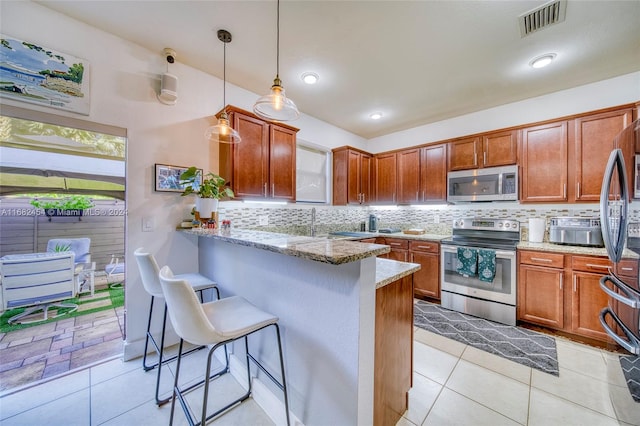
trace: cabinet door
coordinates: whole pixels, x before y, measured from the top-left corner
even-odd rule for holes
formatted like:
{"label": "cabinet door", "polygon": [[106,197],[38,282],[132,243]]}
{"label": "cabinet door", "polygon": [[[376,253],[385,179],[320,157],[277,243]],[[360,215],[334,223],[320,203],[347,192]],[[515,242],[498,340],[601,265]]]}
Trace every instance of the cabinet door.
{"label": "cabinet door", "polygon": [[517,160],[517,136],[518,132],[514,130],[489,134],[482,137],[483,155],[482,163],[484,167],[490,167],[516,164]]}
{"label": "cabinet door", "polygon": [[451,171],[477,168],[479,164],[478,162],[479,140],[478,136],[472,138],[462,139],[448,143],[449,151],[449,163],[448,170]]}
{"label": "cabinet door", "polygon": [[425,147],[421,149],[420,175],[420,193],[421,201],[426,202],[442,202],[446,201],[447,192],[447,167],[446,144]]}
{"label": "cabinet door", "polygon": [[572,275],[571,321],[570,332],[603,341],[611,341],[601,325],[599,319],[599,313],[608,303],[608,297],[606,293],[600,289],[599,282],[602,274],[574,271]]}
{"label": "cabinet door", "polygon": [[291,201],[295,201],[296,191],[296,133],[292,130],[281,127],[275,125],[271,125],[270,140],[270,155],[269,160],[270,180],[270,197]]}
{"label": "cabinet door", "polygon": [[372,177],[373,165],[373,157],[365,154],[360,154],[360,193],[362,194],[361,199],[361,204],[367,204],[372,201],[373,193]]}
{"label": "cabinet door", "polygon": [[333,169],[332,178],[333,182],[332,195],[333,198],[332,205],[346,205],[348,202],[348,196],[349,166],[348,168],[349,153],[349,149],[337,149],[332,151],[333,155],[332,156]]}
{"label": "cabinet door", "polygon": [[375,168],[376,202],[381,203],[395,203],[397,200],[396,196],[397,182],[396,169],[397,171],[396,156],[395,152],[390,154],[385,154],[375,157]]}
{"label": "cabinet door", "polygon": [[410,251],[410,262],[421,264],[421,269],[413,274],[414,284],[414,292],[416,296],[427,297],[436,299],[440,299],[440,279],[439,254],[435,254],[416,251]]}
{"label": "cabinet door", "polygon": [[261,120],[238,113],[234,113],[234,127],[239,133],[242,139],[241,143],[233,145],[233,175],[232,188],[237,198],[263,198],[268,196],[269,162],[269,124]]}
{"label": "cabinet door", "polygon": [[564,323],[563,270],[526,265],[521,264],[519,268],[518,283],[518,302],[517,307],[518,319],[562,330]]}
{"label": "cabinet door", "polygon": [[[631,122],[632,110],[627,109],[618,111],[609,112],[575,119],[575,139],[574,144],[576,177],[575,186],[576,201],[599,201],[603,175],[610,153],[615,147],[614,137]],[[628,177],[633,181],[633,166],[632,161],[635,147],[629,145],[621,147],[625,156]]]}
{"label": "cabinet door", "polygon": [[397,153],[398,181],[398,203],[405,204],[416,203],[420,201],[419,187],[420,181],[420,149],[411,149]]}
{"label": "cabinet door", "polygon": [[567,201],[567,122],[554,123],[522,129],[522,188],[521,201],[530,202],[560,202]]}
{"label": "cabinet door", "polygon": [[356,151],[348,150],[347,193],[348,195],[347,200],[348,204],[359,204],[361,201],[360,175],[361,177],[361,154]]}

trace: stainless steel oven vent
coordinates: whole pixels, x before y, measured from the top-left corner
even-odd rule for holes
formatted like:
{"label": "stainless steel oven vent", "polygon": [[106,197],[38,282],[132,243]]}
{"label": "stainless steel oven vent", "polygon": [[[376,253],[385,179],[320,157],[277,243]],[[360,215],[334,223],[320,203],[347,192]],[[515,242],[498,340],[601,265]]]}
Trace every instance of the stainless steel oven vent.
{"label": "stainless steel oven vent", "polygon": [[554,0],[539,7],[529,11],[519,16],[519,22],[521,33],[521,38],[552,25],[565,21],[567,0]]}

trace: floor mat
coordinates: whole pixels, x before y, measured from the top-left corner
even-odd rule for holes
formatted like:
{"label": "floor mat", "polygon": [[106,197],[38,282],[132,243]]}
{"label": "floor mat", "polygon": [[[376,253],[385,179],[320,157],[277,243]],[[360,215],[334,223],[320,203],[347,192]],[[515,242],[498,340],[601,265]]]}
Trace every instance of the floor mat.
{"label": "floor mat", "polygon": [[640,402],[640,357],[633,355],[627,355],[625,356],[620,356],[620,363],[630,392],[635,402]]}
{"label": "floor mat", "polygon": [[556,376],[559,374],[555,339],[550,336],[518,327],[505,325],[442,308],[438,305],[422,301],[417,301],[414,306],[414,324],[423,329],[466,344],[485,351]]}

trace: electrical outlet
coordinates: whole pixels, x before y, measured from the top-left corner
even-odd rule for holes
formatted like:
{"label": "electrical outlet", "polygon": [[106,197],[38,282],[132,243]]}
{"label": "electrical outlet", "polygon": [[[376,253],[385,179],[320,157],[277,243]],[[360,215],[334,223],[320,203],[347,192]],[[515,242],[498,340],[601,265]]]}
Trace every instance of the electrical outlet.
{"label": "electrical outlet", "polygon": [[151,217],[143,217],[142,220],[142,232],[152,232],[154,227],[153,218]]}
{"label": "electrical outlet", "polygon": [[439,224],[440,223],[440,219],[439,215],[435,215],[434,218],[434,222],[435,224]]}
{"label": "electrical outlet", "polygon": [[261,215],[258,217],[259,221],[259,225],[263,226],[267,226],[269,223],[269,219],[268,215]]}

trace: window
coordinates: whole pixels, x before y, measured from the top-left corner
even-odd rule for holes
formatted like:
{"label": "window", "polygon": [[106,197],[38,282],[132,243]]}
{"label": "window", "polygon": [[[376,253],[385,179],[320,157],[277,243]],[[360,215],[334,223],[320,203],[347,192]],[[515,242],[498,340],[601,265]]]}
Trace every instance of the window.
{"label": "window", "polygon": [[298,144],[296,154],[296,202],[324,203],[328,203],[329,197],[329,157],[330,153],[319,148]]}

